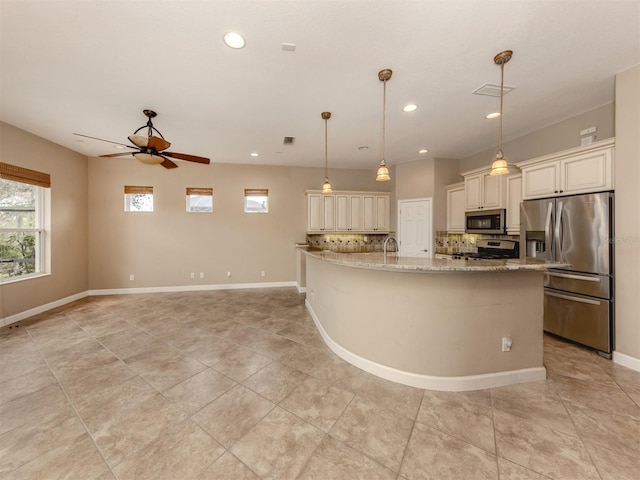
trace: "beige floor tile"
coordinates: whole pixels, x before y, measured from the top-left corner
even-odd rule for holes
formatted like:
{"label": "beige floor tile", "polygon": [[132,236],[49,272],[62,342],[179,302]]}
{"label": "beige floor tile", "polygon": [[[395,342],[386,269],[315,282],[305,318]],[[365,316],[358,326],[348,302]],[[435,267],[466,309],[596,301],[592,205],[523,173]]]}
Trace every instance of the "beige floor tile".
{"label": "beige floor tile", "polygon": [[125,360],[140,353],[151,350],[165,344],[143,330],[131,325],[128,329],[113,333],[103,336],[98,339],[102,344],[122,360]]}
{"label": "beige floor tile", "polygon": [[309,377],[300,384],[297,388],[293,390],[289,396],[282,401],[280,405],[285,409],[324,431],[328,432],[347,407],[356,394],[335,387],[313,377]]}
{"label": "beige floor tile", "polygon": [[640,407],[631,400],[627,394],[618,387],[612,388],[595,383],[576,380],[561,376],[553,376],[551,379],[558,394],[564,401],[569,401],[575,404],[598,410],[602,410],[606,412],[629,417],[640,421]]}
{"label": "beige floor tile", "polygon": [[602,410],[596,410],[580,406],[569,402],[565,402],[578,431],[584,442],[602,446],[624,454],[640,456],[640,420],[618,415],[607,413]]}
{"label": "beige floor tile", "polygon": [[161,333],[156,337],[174,348],[184,353],[192,352],[215,342],[218,338],[215,334],[189,325],[181,325],[167,333]]}
{"label": "beige floor tile", "polygon": [[601,476],[602,480],[637,480],[640,469],[640,456],[637,451],[632,455],[627,455],[619,450],[606,447],[585,442],[585,445],[593,460]]}
{"label": "beige floor tile", "polygon": [[[404,385],[386,380],[357,369],[358,380],[351,382],[358,385],[358,393],[363,397],[378,404],[383,407],[394,411],[415,420],[424,394],[424,390]],[[357,368],[350,365],[348,366],[352,368]]]}
{"label": "beige floor tile", "polygon": [[218,398],[195,414],[192,418],[196,422],[226,448],[229,448],[254,426],[270,411],[274,408],[274,404],[241,385],[238,385]]}
{"label": "beige floor tile", "polygon": [[196,478],[195,480],[259,480],[258,476],[232,454],[227,452],[219,458]]}
{"label": "beige floor tile", "polygon": [[276,404],[280,402],[304,380],[309,376],[293,368],[276,361],[269,364],[244,381],[242,384]]}
{"label": "beige floor tile", "polygon": [[191,416],[223,394],[238,384],[233,380],[212,369],[207,368],[184,381],[164,391],[163,394]]}
{"label": "beige floor tile", "polygon": [[114,468],[114,472],[119,480],[154,480],[166,478],[171,479],[192,479],[224,453],[225,449],[194,423],[189,418],[183,422],[169,427],[158,439],[130,455]]}
{"label": "beige floor tile", "polygon": [[484,450],[439,431],[417,422],[413,430],[402,465],[400,473],[409,480],[454,478],[459,479],[474,479],[498,480],[497,458]]}
{"label": "beige floor tile", "polygon": [[239,382],[243,381],[269,364],[273,360],[263,355],[244,348],[235,348],[230,351],[222,358],[217,362],[212,365],[212,368],[225,375]]}
{"label": "beige floor tile", "polygon": [[324,346],[324,341],[314,325],[305,325],[305,324],[286,321],[286,326],[276,332],[277,334],[302,344],[308,345],[317,348]]}
{"label": "beige floor tile", "polygon": [[389,410],[384,409],[374,403],[362,398],[358,394],[334,426],[330,432],[332,436],[363,453],[396,473],[399,469],[403,456],[413,425],[413,421],[404,416]]}
{"label": "beige floor tile", "polygon": [[163,349],[159,351],[146,351],[129,358],[125,360],[128,366],[150,383],[155,388],[159,391],[163,391],[183,381],[201,371],[205,369],[206,365],[192,358],[186,357],[181,355],[174,350]]}
{"label": "beige floor tile", "polygon": [[261,477],[265,479],[295,479],[324,437],[325,433],[306,422],[277,406],[231,448],[231,452]]}
{"label": "beige floor tile", "polygon": [[[35,422],[18,427],[0,435],[0,475],[17,468],[61,445],[72,443],[80,437],[85,436],[86,432],[78,418],[69,409],[66,415],[52,418],[48,421]],[[37,416],[36,411],[33,416]]]}
{"label": "beige floor tile", "polygon": [[503,458],[498,458],[499,480],[546,480],[549,478],[518,465]]}
{"label": "beige floor tile", "polygon": [[35,392],[49,385],[55,384],[56,380],[48,369],[43,362],[40,367],[10,379],[0,382],[0,405],[15,399]]}
{"label": "beige floor tile", "polygon": [[331,436],[326,436],[317,450],[316,450],[297,480],[316,480],[320,479],[327,480],[333,479],[392,480],[396,479],[395,473],[372,460],[360,452],[344,444]]}
{"label": "beige floor tile", "polygon": [[109,315],[96,318],[90,317],[83,321],[78,322],[82,329],[89,335],[96,338],[120,331],[126,330],[131,328],[131,324],[123,320],[119,317],[110,313]]}
{"label": "beige floor tile", "polygon": [[106,465],[88,435],[84,435],[72,443],[57,446],[53,449],[17,469],[10,472],[5,476],[3,476],[3,480],[58,479],[106,480],[110,474]]}
{"label": "beige floor tile", "polygon": [[494,409],[514,415],[532,420],[546,427],[572,435],[577,435],[573,422],[565,406],[550,382],[542,381],[514,385],[491,389]]}
{"label": "beige floor tile", "polygon": [[466,396],[459,395],[455,392],[441,392],[425,391],[421,406],[416,421],[439,430],[491,453],[495,455],[495,444],[493,420],[491,408],[468,400]]}
{"label": "beige floor tile", "polygon": [[599,476],[580,438],[556,431],[540,425],[533,421],[498,411],[494,411],[494,422],[498,455],[535,472],[557,479],[569,478],[592,479],[597,480]]}

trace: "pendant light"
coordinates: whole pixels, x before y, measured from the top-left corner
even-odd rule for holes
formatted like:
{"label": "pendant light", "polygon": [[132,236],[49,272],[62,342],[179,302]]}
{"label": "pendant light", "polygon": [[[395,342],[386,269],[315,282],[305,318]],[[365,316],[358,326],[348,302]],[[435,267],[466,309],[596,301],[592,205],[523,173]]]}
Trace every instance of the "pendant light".
{"label": "pendant light", "polygon": [[325,180],[322,186],[322,194],[329,194],[333,192],[331,184],[329,183],[328,174],[328,139],[327,141],[328,136],[327,131],[327,123],[331,116],[331,112],[322,112],[321,116],[325,123]]}
{"label": "pendant light", "polygon": [[510,49],[497,54],[494,58],[495,63],[501,66],[500,106],[499,127],[499,142],[496,157],[492,164],[491,168],[490,175],[504,175],[509,173],[507,162],[503,155],[502,146],[503,105],[504,87],[504,65],[512,58],[513,53]]}
{"label": "pendant light", "polygon": [[377,171],[376,180],[380,182],[384,181],[388,181],[391,179],[388,168],[385,161],[385,137],[386,133],[385,129],[386,113],[386,83],[392,76],[392,69],[383,69],[378,74],[379,80],[383,82],[383,108],[382,131],[382,157]]}

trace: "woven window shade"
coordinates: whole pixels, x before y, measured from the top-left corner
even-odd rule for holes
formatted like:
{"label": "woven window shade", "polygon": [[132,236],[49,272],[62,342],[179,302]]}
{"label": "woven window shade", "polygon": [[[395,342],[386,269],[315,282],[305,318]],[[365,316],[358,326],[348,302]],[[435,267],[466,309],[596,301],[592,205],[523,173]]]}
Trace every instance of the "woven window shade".
{"label": "woven window shade", "polygon": [[50,175],[45,173],[40,172],[0,162],[0,178],[13,181],[39,186],[49,188],[51,187]]}
{"label": "woven window shade", "polygon": [[206,195],[213,196],[213,190],[212,188],[200,187],[187,187],[186,190],[186,195]]}
{"label": "woven window shade", "polygon": [[245,189],[244,191],[244,195],[245,197],[250,196],[268,196],[268,189]]}
{"label": "woven window shade", "polygon": [[153,194],[153,186],[139,186],[125,185],[124,188],[124,193],[127,194]]}

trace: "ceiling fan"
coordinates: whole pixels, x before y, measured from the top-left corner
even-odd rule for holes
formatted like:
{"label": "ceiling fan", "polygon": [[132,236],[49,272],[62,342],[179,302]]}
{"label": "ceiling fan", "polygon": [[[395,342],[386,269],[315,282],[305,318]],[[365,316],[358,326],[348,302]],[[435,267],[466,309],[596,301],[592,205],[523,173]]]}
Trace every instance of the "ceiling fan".
{"label": "ceiling fan", "polygon": [[[174,152],[169,152],[165,150],[170,147],[171,143],[165,140],[163,136],[152,124],[152,118],[157,117],[157,112],[146,109],[142,111],[148,119],[147,123],[136,130],[128,139],[134,146],[111,141],[76,133],[74,135],[97,140],[108,142],[122,147],[131,149],[136,151],[101,155],[99,157],[114,157],[123,156],[131,154],[137,159],[148,164],[159,164],[168,169],[177,168],[178,165],[171,160],[170,158],[205,164],[210,164],[209,158]],[[146,135],[141,131],[147,127]]]}

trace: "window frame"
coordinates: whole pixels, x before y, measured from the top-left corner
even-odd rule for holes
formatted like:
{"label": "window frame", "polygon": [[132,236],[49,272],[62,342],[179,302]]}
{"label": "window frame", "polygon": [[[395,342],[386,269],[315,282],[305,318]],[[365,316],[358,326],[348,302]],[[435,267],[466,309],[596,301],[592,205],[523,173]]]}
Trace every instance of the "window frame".
{"label": "window frame", "polygon": [[[186,187],[186,213],[213,213],[213,188],[207,187]],[[191,200],[197,198],[201,198],[203,197],[210,197],[210,203],[211,201],[210,209],[205,210],[201,209],[197,210],[193,209],[193,205],[191,204]]]}
{"label": "window frame", "polygon": [[[124,213],[153,213],[155,209],[154,195],[153,186],[124,185]],[[146,196],[150,201],[150,209],[142,209],[132,208],[133,198],[139,196]]]}
{"label": "window frame", "polygon": [[[254,188],[252,189],[244,189],[244,213],[255,214],[269,214],[269,189],[258,189]],[[265,207],[263,210],[250,209],[248,206],[248,200],[253,197],[266,198]]]}

